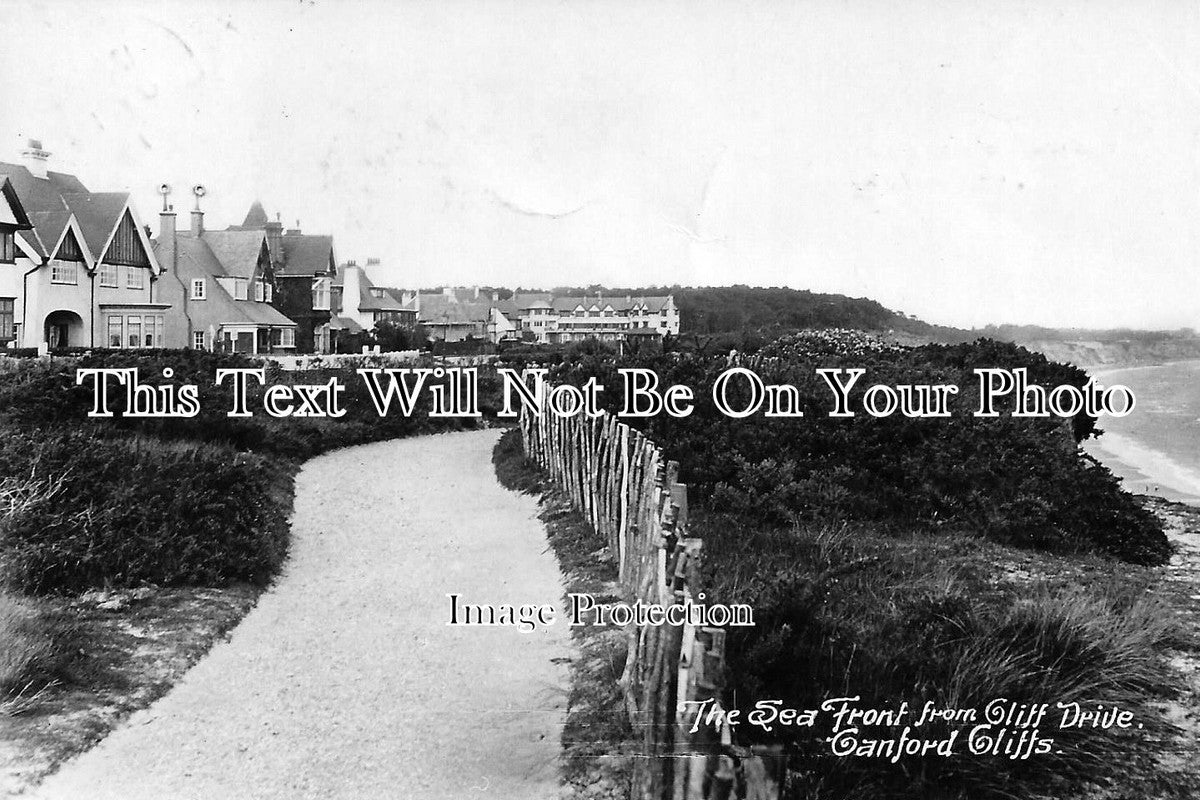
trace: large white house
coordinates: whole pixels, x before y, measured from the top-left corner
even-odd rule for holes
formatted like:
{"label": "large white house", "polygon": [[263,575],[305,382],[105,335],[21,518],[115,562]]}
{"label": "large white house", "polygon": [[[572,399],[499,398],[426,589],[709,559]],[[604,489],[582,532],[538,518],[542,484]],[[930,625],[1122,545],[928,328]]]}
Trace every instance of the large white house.
{"label": "large white house", "polygon": [[4,328],[6,310],[12,308],[11,336],[0,335],[0,340],[21,346],[47,348],[110,346],[136,348],[164,346],[169,305],[160,301],[157,291],[161,271],[146,232],[127,193],[91,193],[75,176],[47,170],[48,154],[37,141],[30,141],[22,164],[0,163],[0,184],[7,180],[28,216],[32,228],[15,232],[12,263],[17,271],[0,276],[0,328]]}

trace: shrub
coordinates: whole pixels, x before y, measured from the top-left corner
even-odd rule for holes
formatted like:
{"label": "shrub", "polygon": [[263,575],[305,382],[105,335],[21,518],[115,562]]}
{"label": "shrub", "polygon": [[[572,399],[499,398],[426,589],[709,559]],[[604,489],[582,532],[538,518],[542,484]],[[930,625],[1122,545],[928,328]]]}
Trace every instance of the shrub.
{"label": "shrub", "polygon": [[0,473],[11,475],[27,469],[33,489],[10,501],[0,516],[0,550],[4,579],[11,587],[29,592],[75,592],[94,586],[179,585],[223,585],[235,581],[265,582],[279,566],[286,552],[291,473],[270,461],[223,446],[166,442],[148,437],[125,438],[75,430],[33,433],[9,430],[0,443]]}
{"label": "shrub", "polygon": [[[737,509],[746,519],[770,526],[795,519],[818,525],[848,520],[978,531],[1005,543],[1060,552],[1094,551],[1139,564],[1163,564],[1172,550],[1159,522],[1126,493],[1107,469],[1079,452],[1076,442],[1094,432],[1094,420],[1081,414],[1070,420],[1010,417],[1011,404],[1002,406],[999,418],[977,418],[976,367],[1027,368],[1032,383],[1084,385],[1087,375],[1074,367],[1052,363],[1015,345],[982,340],[970,345],[907,348],[885,343],[856,331],[803,332],[769,344],[751,364],[765,382],[795,386],[804,418],[728,417],[715,407],[710,387],[731,362],[725,357],[671,353],[620,360],[601,348],[565,350],[552,366],[551,379],[579,384],[595,376],[603,386],[619,387],[618,366],[638,366],[656,371],[663,385],[680,384],[694,388],[695,410],[684,419],[662,415],[628,422],[641,427],[681,466],[681,479],[690,485],[692,501],[716,510]],[[876,419],[860,411],[854,418],[830,418],[831,392],[815,370],[820,367],[861,367],[867,372],[850,393],[852,407],[861,408],[862,395],[872,384],[954,384],[961,388],[950,417],[918,419],[898,414]],[[611,390],[601,395],[612,410],[621,393]]]}

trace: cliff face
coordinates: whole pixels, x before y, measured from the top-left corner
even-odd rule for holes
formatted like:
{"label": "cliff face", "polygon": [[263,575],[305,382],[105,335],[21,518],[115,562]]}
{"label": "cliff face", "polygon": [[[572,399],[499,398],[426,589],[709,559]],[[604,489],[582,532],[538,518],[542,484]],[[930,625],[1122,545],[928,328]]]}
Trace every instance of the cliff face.
{"label": "cliff face", "polygon": [[1105,367],[1146,366],[1185,360],[1200,360],[1200,337],[1173,337],[1153,341],[1131,340],[1105,341],[1029,339],[1016,342],[1029,349],[1040,352],[1053,361],[1068,362],[1080,367]]}

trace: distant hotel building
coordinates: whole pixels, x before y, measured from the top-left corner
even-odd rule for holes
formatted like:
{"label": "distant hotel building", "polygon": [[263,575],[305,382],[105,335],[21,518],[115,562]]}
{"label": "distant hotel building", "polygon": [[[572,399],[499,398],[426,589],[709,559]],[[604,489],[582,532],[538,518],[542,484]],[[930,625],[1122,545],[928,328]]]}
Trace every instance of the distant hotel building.
{"label": "distant hotel building", "polygon": [[418,320],[432,340],[454,342],[469,339],[487,339],[493,342],[520,340],[548,344],[555,344],[592,339],[614,342],[639,338],[655,340],[680,333],[680,316],[672,296],[555,296],[549,293],[521,293],[501,300],[496,292],[448,287],[437,292],[421,292],[418,298]]}
{"label": "distant hotel building", "polygon": [[667,335],[678,335],[680,331],[680,316],[672,296],[576,297],[554,297],[548,294],[519,294],[511,299],[512,309],[504,314],[518,326],[517,337],[552,344],[591,339],[614,341],[642,338],[660,339]]}

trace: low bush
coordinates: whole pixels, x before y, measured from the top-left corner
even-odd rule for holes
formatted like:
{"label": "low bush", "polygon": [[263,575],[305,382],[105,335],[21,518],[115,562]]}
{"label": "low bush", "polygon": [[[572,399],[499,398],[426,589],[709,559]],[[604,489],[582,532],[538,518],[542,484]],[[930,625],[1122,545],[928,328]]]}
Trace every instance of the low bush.
{"label": "low bush", "polygon": [[0,516],[0,569],[9,587],[29,592],[73,592],[96,586],[177,585],[223,585],[233,581],[265,582],[286,556],[291,471],[267,459],[222,446],[162,441],[147,437],[102,436],[94,432],[67,429],[56,433],[7,430],[0,442],[0,474],[11,475],[25,470],[30,480],[24,488],[11,490],[12,498]]}

